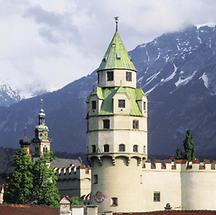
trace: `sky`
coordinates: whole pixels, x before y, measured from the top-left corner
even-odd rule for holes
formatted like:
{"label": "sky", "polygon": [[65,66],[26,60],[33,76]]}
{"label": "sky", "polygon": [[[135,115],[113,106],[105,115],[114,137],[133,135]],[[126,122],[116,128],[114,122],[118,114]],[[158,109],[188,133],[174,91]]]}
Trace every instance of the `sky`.
{"label": "sky", "polygon": [[51,91],[56,90],[81,77],[89,74],[98,67],[115,30],[114,16],[119,16],[119,31],[127,49],[131,50],[138,45],[152,40],[161,34],[181,30],[191,25],[202,25],[208,23],[212,24],[216,23],[216,0],[105,0],[4,0],[0,0],[0,83],[7,83],[14,88],[19,90],[22,96],[28,97],[33,92],[45,89]]}

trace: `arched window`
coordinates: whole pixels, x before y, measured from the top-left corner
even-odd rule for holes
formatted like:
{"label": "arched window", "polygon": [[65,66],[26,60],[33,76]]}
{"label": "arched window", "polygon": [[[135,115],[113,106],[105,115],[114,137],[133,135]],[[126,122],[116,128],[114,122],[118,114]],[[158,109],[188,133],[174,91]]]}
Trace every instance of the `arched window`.
{"label": "arched window", "polygon": [[133,148],[133,152],[138,152],[138,145],[134,145]]}
{"label": "arched window", "polygon": [[125,145],[124,144],[120,144],[119,146],[119,150],[120,152],[124,152],[125,150]]}
{"label": "arched window", "polygon": [[110,145],[106,144],[104,146],[104,152],[109,152],[109,146]]}

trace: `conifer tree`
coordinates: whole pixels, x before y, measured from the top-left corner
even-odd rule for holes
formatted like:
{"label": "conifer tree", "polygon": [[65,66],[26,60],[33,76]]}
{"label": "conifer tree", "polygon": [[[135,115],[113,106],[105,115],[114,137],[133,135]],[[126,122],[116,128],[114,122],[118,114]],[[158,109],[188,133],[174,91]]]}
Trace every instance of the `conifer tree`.
{"label": "conifer tree", "polygon": [[195,155],[194,146],[192,134],[191,130],[187,130],[186,135],[184,142],[185,158],[189,161],[193,161],[195,159]]}
{"label": "conifer tree", "polygon": [[14,171],[9,178],[5,188],[5,193],[4,200],[8,203],[14,203],[21,204],[28,203],[31,197],[31,192],[33,187],[32,180],[32,171],[31,173],[32,167],[32,162],[27,150],[25,149],[19,149],[16,154],[14,161],[15,170]]}
{"label": "conifer tree", "polygon": [[53,170],[49,165],[52,159],[52,155],[49,153],[45,153],[42,157],[37,160],[33,166],[33,182],[34,186],[33,191],[33,198],[37,203],[38,204],[44,204],[49,205],[54,207],[58,207],[60,198],[59,193],[57,187],[57,178],[55,175]]}
{"label": "conifer tree", "polygon": [[182,152],[178,147],[176,150],[176,152],[175,159],[178,160],[180,160],[184,158],[184,156]]}

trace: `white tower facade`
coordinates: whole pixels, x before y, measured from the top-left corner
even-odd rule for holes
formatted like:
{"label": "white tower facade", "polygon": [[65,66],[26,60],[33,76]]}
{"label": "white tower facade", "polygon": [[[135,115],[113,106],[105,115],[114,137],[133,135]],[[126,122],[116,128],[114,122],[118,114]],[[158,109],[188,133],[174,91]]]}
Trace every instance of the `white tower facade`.
{"label": "white tower facade", "polygon": [[142,162],[147,159],[147,98],[141,88],[136,88],[136,79],[137,71],[128,54],[116,28],[116,31],[97,71],[98,75],[98,85],[89,96],[87,100],[88,107],[87,120],[88,146],[88,157],[92,167],[92,203],[98,205],[100,212],[112,211],[115,212],[143,211],[143,197],[142,192],[136,192],[133,188],[142,189]]}

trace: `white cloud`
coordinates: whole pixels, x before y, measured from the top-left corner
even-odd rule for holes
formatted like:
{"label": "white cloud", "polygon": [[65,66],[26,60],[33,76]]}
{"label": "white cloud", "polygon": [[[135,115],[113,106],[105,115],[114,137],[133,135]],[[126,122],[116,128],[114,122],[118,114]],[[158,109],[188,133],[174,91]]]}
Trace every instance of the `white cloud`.
{"label": "white cloud", "polygon": [[163,33],[175,31],[193,24],[216,23],[216,15],[214,9],[216,6],[216,0],[144,0],[111,0],[107,1],[103,0],[93,0],[89,1],[83,0],[9,0],[6,1],[0,0],[0,79],[8,82],[12,85],[22,90],[25,94],[33,88],[47,88],[52,90],[62,87],[66,84],[96,69],[114,32],[114,24],[113,17],[117,15],[120,16],[120,33],[128,49],[132,49],[137,45],[151,40],[155,37]]}

